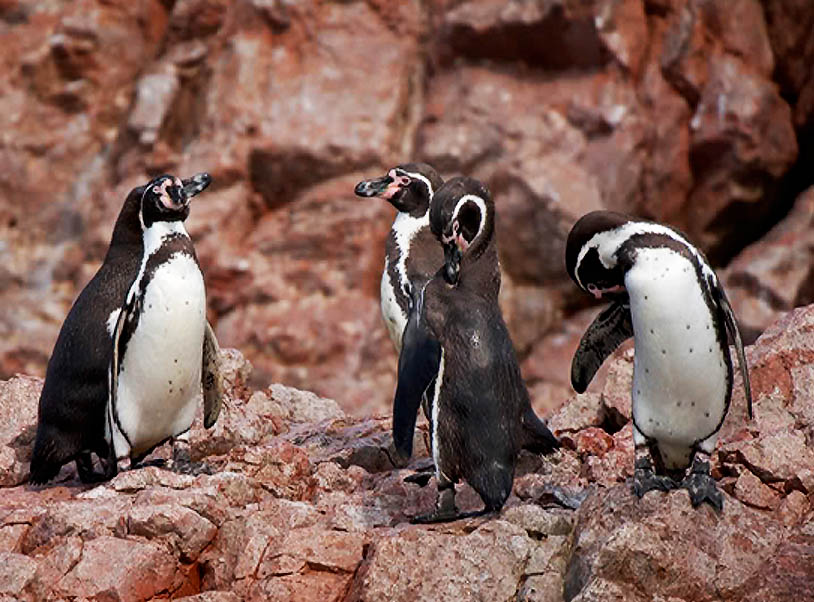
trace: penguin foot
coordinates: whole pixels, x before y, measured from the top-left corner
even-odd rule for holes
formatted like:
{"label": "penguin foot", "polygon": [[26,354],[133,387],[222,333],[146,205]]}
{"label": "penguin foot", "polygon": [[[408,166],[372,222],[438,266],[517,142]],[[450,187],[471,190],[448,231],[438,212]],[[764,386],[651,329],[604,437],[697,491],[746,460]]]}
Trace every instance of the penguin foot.
{"label": "penguin foot", "polygon": [[416,484],[423,488],[427,485],[433,476],[433,472],[416,472],[416,473],[409,475],[402,480],[406,483]]}
{"label": "penguin foot", "polygon": [[451,522],[462,518],[466,518],[465,513],[459,513],[456,508],[451,510],[444,510],[438,509],[432,513],[416,516],[410,519],[411,524],[429,524]]}
{"label": "penguin foot", "polygon": [[687,490],[693,507],[697,507],[704,502],[708,502],[719,514],[723,509],[723,496],[718,488],[716,483],[709,473],[709,462],[704,462],[694,461],[690,472],[681,482],[680,487]]}
{"label": "penguin foot", "polygon": [[649,491],[656,490],[667,492],[678,487],[678,485],[673,479],[668,476],[659,475],[655,474],[652,464],[649,458],[641,458],[636,460],[632,488],[633,493],[639,498]]}
{"label": "penguin foot", "polygon": [[[110,466],[103,461],[101,463],[103,468],[103,472],[99,472],[94,469],[92,459],[90,453],[84,453],[76,458],[76,465],[77,471],[80,481],[84,484],[97,484],[108,480],[115,476],[115,470],[110,471]],[[112,466],[115,468],[115,461]]]}
{"label": "penguin foot", "polygon": [[151,467],[165,468],[167,465],[167,460],[162,458],[157,458],[147,461],[141,461],[131,464],[130,468],[133,469],[138,468]]}

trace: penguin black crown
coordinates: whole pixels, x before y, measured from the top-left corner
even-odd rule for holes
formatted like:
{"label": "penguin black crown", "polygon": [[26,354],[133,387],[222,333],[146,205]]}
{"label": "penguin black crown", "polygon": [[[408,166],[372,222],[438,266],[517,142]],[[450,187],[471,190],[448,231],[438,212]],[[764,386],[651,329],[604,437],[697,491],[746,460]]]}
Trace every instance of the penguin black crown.
{"label": "penguin black crown", "polygon": [[[511,340],[497,302],[500,278],[494,234],[494,206],[485,185],[471,178],[456,177],[448,181],[436,192],[431,205],[430,221],[433,233],[444,246],[445,264],[423,289],[414,293],[416,319],[408,324],[400,357],[398,385],[394,402],[394,444],[399,453],[409,457],[419,401],[422,393],[434,381],[431,421],[431,444],[438,490],[437,510],[430,514],[413,518],[415,522],[436,522],[499,511],[511,492],[517,455],[524,448],[539,453],[549,452],[559,447],[559,442],[532,410]],[[483,511],[461,515],[455,507],[455,482],[465,479],[485,501]]]}
{"label": "penguin black crown", "polygon": [[[633,492],[640,497],[653,488],[665,491],[680,487],[688,490],[693,507],[706,501],[720,512],[724,500],[709,472],[709,457],[714,450],[718,434],[728,410],[733,386],[733,367],[726,335],[731,335],[737,352],[749,414],[753,415],[749,377],[741,337],[734,315],[721,284],[703,254],[678,231],[659,224],[608,211],[596,211],[579,218],[568,235],[565,266],[576,284],[599,299],[606,295],[612,302],[585,331],[572,363],[571,383],[577,392],[584,392],[602,362],[625,340],[633,335],[635,352],[632,398],[633,433],[636,452]],[[685,475],[679,484],[671,477]],[[683,474],[692,459],[690,474]]]}
{"label": "penguin black crown", "polygon": [[[217,367],[218,345],[204,315],[205,295],[202,278],[192,244],[182,223],[189,215],[190,200],[210,184],[209,174],[199,174],[185,181],[165,174],[129,192],[115,224],[111,242],[101,267],[77,298],[63,324],[50,359],[39,403],[37,434],[31,464],[30,483],[39,484],[55,478],[64,464],[75,460],[79,478],[86,483],[109,479],[117,472],[117,458],[131,458],[134,465],[159,443],[188,431],[194,415],[196,395],[202,378],[204,383],[205,425],[213,425],[220,411],[222,387]],[[95,452],[102,466],[101,474],[94,470],[92,456]],[[178,458],[177,466],[182,467],[185,458]]]}

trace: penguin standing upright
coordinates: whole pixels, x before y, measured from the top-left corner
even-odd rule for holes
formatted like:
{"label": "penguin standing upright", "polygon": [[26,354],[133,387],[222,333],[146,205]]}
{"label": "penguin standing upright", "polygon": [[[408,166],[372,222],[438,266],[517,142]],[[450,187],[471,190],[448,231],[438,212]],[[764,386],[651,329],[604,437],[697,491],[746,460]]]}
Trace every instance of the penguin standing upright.
{"label": "penguin standing upright", "polygon": [[[733,380],[733,368],[727,341],[727,331],[733,339],[738,356],[750,418],[752,399],[744,350],[735,317],[720,282],[704,256],[684,235],[669,227],[609,211],[595,211],[580,218],[569,233],[566,250],[566,268],[577,285],[598,299],[607,294],[613,303],[597,317],[584,334],[572,363],[572,383],[577,393],[585,390],[602,362],[622,342],[633,335],[635,352],[632,398],[633,431],[636,454],[633,490],[639,498],[652,488],[665,491],[678,487],[688,489],[693,507],[705,501],[721,511],[724,499],[710,475],[709,460],[730,403]],[[668,473],[684,472],[692,459],[692,467],[679,484]]]}
{"label": "penguin standing upright", "polygon": [[[472,515],[459,514],[454,504],[456,482],[464,478],[484,500],[484,509],[474,515],[497,511],[503,506],[511,491],[517,455],[522,447],[542,453],[559,448],[559,442],[533,412],[512,344],[497,301],[499,286],[499,268],[494,236],[494,207],[485,185],[471,178],[456,177],[446,182],[436,193],[432,202],[430,220],[432,231],[444,247],[445,264],[424,288],[413,293],[416,337],[408,324],[400,357],[398,386],[394,402],[394,441],[401,454],[409,456],[420,393],[435,379],[431,417],[432,429],[432,450],[438,489],[437,507],[433,513],[415,518],[414,522],[439,522]],[[431,356],[437,347],[438,357]]]}
{"label": "penguin standing upright", "polygon": [[381,311],[388,333],[396,348],[397,352],[401,350],[403,333],[409,318],[411,290],[420,288],[432,278],[444,261],[443,252],[429,227],[429,208],[432,197],[444,182],[433,167],[424,163],[408,163],[392,168],[384,177],[358,182],[354,192],[361,197],[379,197],[388,201],[398,212],[387,238],[385,249],[385,263],[381,281]]}
{"label": "penguin standing upright", "polygon": [[[111,478],[117,471],[117,459],[130,458],[135,465],[161,442],[187,432],[194,417],[197,395],[203,382],[206,427],[212,426],[219,415],[222,390],[217,364],[218,344],[205,318],[205,291],[194,248],[183,224],[189,213],[189,200],[207,187],[212,180],[207,173],[185,180],[165,175],[130,191],[117,220],[103,265],[77,298],[62,327],[49,363],[39,403],[38,426],[31,464],[30,482],[38,484],[54,478],[65,463],[75,460],[78,474],[83,483]],[[94,471],[91,453],[98,455],[102,465],[102,474]],[[176,456],[178,469],[187,461],[181,448]]]}

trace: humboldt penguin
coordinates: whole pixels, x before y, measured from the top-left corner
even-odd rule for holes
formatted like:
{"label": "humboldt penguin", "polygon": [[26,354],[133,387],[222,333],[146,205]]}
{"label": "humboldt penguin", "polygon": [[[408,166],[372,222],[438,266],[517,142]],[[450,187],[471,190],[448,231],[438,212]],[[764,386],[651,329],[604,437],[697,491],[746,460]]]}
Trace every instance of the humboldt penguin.
{"label": "humboldt penguin", "polygon": [[[398,385],[394,402],[394,443],[401,453],[409,456],[421,392],[434,381],[431,413],[432,449],[438,493],[435,512],[413,518],[414,522],[438,522],[499,511],[510,494],[518,451],[523,448],[545,454],[559,447],[558,441],[533,411],[511,340],[497,301],[500,277],[494,232],[495,210],[488,191],[482,183],[471,178],[457,177],[448,181],[436,192],[431,205],[430,223],[433,234],[443,246],[445,261],[433,278],[421,289],[412,291],[415,321],[407,326],[400,357]],[[469,483],[484,501],[484,508],[478,512],[461,515],[455,505],[455,483],[463,479]]]}
{"label": "humboldt penguin", "polygon": [[660,224],[609,211],[588,212],[574,224],[566,243],[566,267],[570,276],[580,288],[600,299],[605,295],[612,304],[600,313],[584,334],[572,362],[571,382],[576,392],[583,392],[606,357],[627,338],[634,337],[635,354],[632,393],[633,434],[636,451],[633,491],[639,498],[652,489],[665,491],[679,487],[687,489],[694,508],[706,501],[720,512],[724,500],[710,473],[709,459],[730,404],[733,382],[733,367],[726,333],[731,336],[737,353],[750,418],[752,407],[749,377],[741,336],[732,310],[721,283],[702,252],[679,231]]}
{"label": "humboldt penguin", "polygon": [[[205,290],[194,247],[184,227],[192,197],[204,190],[212,180],[208,174],[199,174],[185,181],[165,174],[129,192],[115,224],[111,242],[101,267],[78,297],[63,324],[50,359],[39,403],[37,434],[31,463],[30,482],[38,485],[54,478],[64,464],[75,460],[79,478],[87,483],[109,479],[118,472],[117,460],[129,460],[136,466],[151,450],[168,439],[181,436],[191,427],[202,382],[206,428],[214,425],[221,407],[222,386],[218,366],[218,344],[205,316]],[[174,455],[178,470],[189,466],[183,443]],[[100,459],[101,472],[94,470],[92,453]]]}

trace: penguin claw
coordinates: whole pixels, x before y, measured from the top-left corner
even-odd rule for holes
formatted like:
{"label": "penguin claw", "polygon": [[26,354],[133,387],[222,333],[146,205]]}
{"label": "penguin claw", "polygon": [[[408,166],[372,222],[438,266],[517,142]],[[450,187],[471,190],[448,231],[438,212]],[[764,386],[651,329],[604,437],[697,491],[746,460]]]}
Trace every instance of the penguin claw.
{"label": "penguin claw", "polygon": [[650,469],[637,467],[634,472],[632,488],[633,493],[639,498],[643,497],[648,491],[655,490],[667,492],[678,487],[678,485],[670,476],[657,475]]}
{"label": "penguin claw", "polygon": [[680,487],[688,491],[692,505],[695,508],[704,502],[708,502],[719,514],[723,509],[723,495],[717,487],[715,480],[708,474],[696,472],[692,472],[681,481]]}

